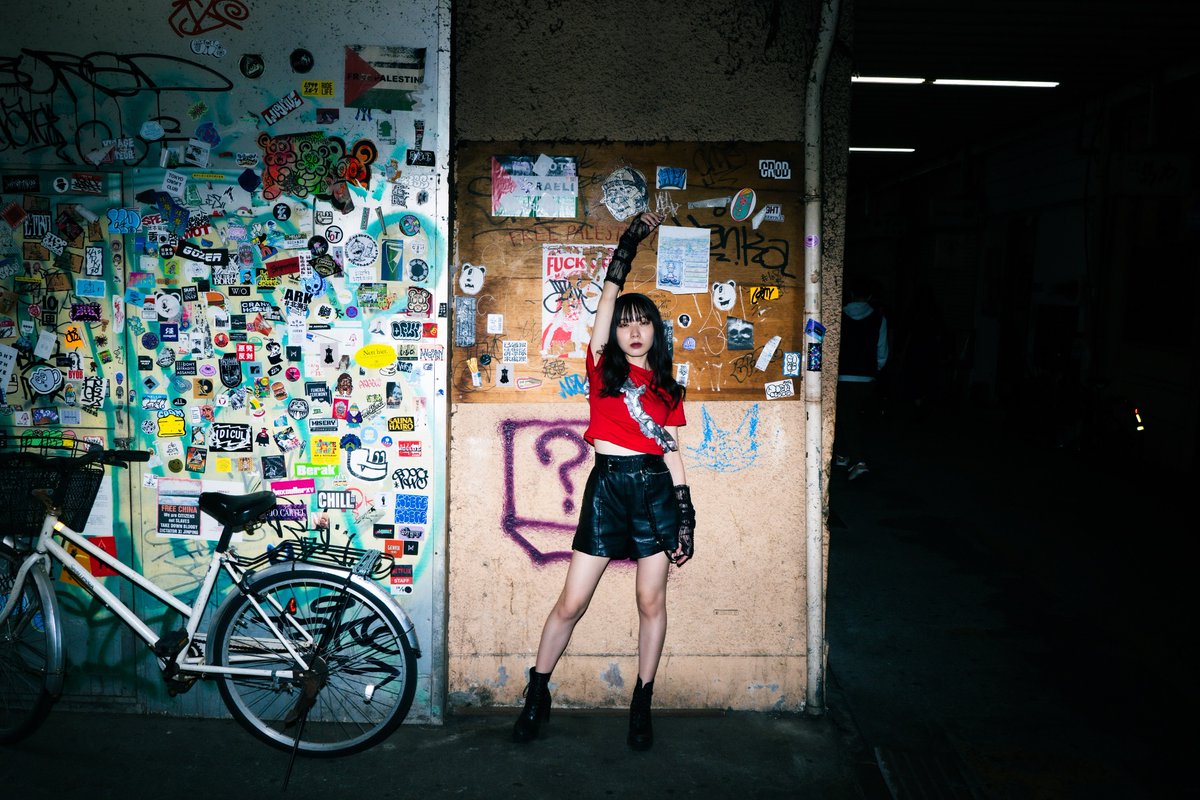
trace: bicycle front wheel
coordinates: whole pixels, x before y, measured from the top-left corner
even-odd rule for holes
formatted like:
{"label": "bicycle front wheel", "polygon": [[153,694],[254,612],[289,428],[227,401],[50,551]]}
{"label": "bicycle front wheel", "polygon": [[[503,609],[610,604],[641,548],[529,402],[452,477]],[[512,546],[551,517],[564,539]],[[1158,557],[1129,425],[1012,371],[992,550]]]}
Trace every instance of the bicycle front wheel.
{"label": "bicycle front wheel", "polygon": [[[299,731],[298,753],[316,757],[345,755],[369,748],[390,735],[406,716],[414,698],[416,682],[416,654],[404,633],[399,616],[388,604],[355,583],[345,586],[342,574],[304,566],[254,580],[246,594],[235,592],[224,602],[209,638],[209,660],[213,665],[296,672],[296,665],[268,624],[268,619],[310,666],[308,672],[286,680],[270,676],[220,675],[218,688],[232,715],[257,738],[280,749],[292,749]],[[257,597],[262,614],[250,600]]]}
{"label": "bicycle front wheel", "polygon": [[[12,744],[32,734],[44,720],[61,688],[63,661],[57,621],[57,602],[51,585],[43,570],[35,566],[27,575],[10,614],[0,622],[0,744]],[[15,579],[24,557],[4,545],[0,545],[0,611],[16,591]]]}

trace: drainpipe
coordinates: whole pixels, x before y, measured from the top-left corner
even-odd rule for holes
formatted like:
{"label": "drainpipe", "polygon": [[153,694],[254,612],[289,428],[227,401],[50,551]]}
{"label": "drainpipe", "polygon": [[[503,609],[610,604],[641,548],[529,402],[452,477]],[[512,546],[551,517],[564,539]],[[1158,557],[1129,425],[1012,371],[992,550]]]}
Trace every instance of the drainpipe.
{"label": "drainpipe", "polygon": [[[826,527],[824,512],[825,483],[824,473],[822,385],[821,372],[805,369],[803,382],[805,415],[806,585],[806,714],[819,715],[824,713],[825,655],[824,587],[824,534]],[[822,283],[821,275],[822,191],[821,185],[822,141],[822,92],[838,18],[839,0],[824,0],[819,23],[818,40],[806,89],[804,142],[805,206],[804,308],[805,318],[820,322]]]}

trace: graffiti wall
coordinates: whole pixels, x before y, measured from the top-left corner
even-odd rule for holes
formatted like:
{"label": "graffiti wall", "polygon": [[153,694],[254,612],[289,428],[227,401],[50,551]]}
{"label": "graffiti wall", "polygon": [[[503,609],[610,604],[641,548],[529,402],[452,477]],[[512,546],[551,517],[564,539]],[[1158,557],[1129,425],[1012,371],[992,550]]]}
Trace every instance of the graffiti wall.
{"label": "graffiti wall", "polygon": [[[452,606],[450,664],[451,703],[517,703],[547,614],[561,588],[593,451],[582,437],[587,425],[585,353],[607,265],[621,233],[639,211],[660,211],[665,223],[640,247],[625,289],[650,295],[663,314],[677,379],[688,388],[680,446],[699,519],[696,559],[670,576],[670,630],[655,696],[665,704],[686,707],[801,708],[804,700],[804,614],[793,587],[802,586],[803,423],[796,398],[806,366],[820,369],[820,331],[807,332],[803,315],[803,239],[800,164],[788,160],[797,151],[785,143],[541,144],[483,141],[458,147],[458,229],[453,316],[452,393],[457,402],[451,473],[467,468],[480,489],[467,502],[456,492],[452,499],[451,597],[459,586],[486,585],[490,600],[462,614]],[[555,674],[557,702],[623,706],[635,677],[637,614],[633,600],[632,561],[612,565]]]}
{"label": "graffiti wall", "polygon": [[[49,30],[33,11],[19,12],[0,37],[0,363],[5,363],[0,426],[18,436],[80,435],[151,451],[151,461],[102,495],[90,528],[162,585],[186,598],[195,588],[218,530],[194,505],[199,492],[274,490],[281,501],[270,522],[236,545],[248,556],[293,537],[386,550],[396,560],[385,585],[414,620],[424,656],[411,721],[440,718],[446,477],[445,471],[448,290],[448,2],[423,0],[381,9],[353,6],[318,22],[286,3],[176,0],[151,9],[101,1]],[[180,701],[168,701],[150,659],[128,647],[81,591],[63,587],[71,611],[74,673],[111,673],[105,684],[70,683],[75,695],[112,695],[120,682],[142,707],[186,713],[223,713],[204,687]],[[169,621],[161,609],[138,607],[154,623]]]}
{"label": "graffiti wall", "polygon": [[694,143],[642,145],[578,145],[489,142],[464,145],[457,150],[459,231],[453,314],[453,398],[468,402],[547,402],[584,396],[584,356],[607,265],[621,233],[638,212],[655,211],[665,215],[663,225],[641,246],[625,288],[650,295],[663,313],[679,382],[687,386],[689,398],[794,400],[806,366],[820,369],[822,333],[805,329],[802,282],[804,245],[801,166],[787,143],[746,144]]}
{"label": "graffiti wall", "polygon": [[[803,706],[805,679],[803,484],[795,464],[804,462],[794,443],[802,440],[803,420],[792,403],[696,401],[687,405],[688,425],[680,430],[682,452],[697,511],[696,557],[683,568],[672,568],[668,580],[669,631],[656,685],[655,700],[665,707],[797,710]],[[450,550],[449,704],[471,706],[519,704],[545,618],[561,589],[592,455],[582,436],[587,423],[586,405],[575,400],[552,404],[459,404],[454,413],[455,436],[451,448],[451,473],[470,470],[469,489],[450,495],[453,546]],[[612,562],[554,675],[556,705],[623,707],[636,680],[637,614],[634,598],[634,562]]]}

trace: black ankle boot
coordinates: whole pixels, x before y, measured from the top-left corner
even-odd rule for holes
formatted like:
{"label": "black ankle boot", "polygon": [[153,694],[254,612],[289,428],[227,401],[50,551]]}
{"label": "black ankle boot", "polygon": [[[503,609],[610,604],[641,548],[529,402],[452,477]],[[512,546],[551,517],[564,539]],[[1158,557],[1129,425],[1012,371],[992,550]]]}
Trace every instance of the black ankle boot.
{"label": "black ankle boot", "polygon": [[529,681],[524,692],[525,704],[513,728],[512,738],[514,742],[527,742],[538,737],[540,723],[548,721],[550,715],[551,697],[548,688],[550,673],[538,673],[533,666],[529,670]]}
{"label": "black ankle boot", "polygon": [[654,681],[643,685],[639,675],[635,688],[630,708],[629,732],[627,739],[629,746],[636,750],[648,750],[653,743],[653,734],[651,714],[651,705]]}

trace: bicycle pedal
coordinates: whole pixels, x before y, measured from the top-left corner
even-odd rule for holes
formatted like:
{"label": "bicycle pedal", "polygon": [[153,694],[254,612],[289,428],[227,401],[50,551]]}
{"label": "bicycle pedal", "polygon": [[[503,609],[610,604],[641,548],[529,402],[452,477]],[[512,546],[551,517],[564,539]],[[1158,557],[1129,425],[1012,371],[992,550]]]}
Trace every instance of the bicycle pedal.
{"label": "bicycle pedal", "polygon": [[156,643],[152,646],[152,650],[157,657],[165,659],[172,659],[186,647],[188,640],[187,630],[175,630],[164,633]]}
{"label": "bicycle pedal", "polygon": [[173,697],[185,693],[193,687],[199,676],[197,675],[190,675],[183,677],[169,677],[164,674],[164,681],[167,687],[168,696]]}

